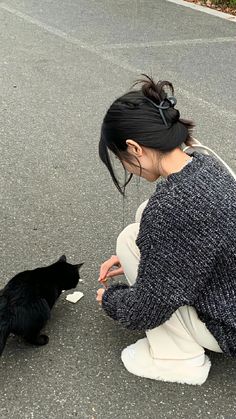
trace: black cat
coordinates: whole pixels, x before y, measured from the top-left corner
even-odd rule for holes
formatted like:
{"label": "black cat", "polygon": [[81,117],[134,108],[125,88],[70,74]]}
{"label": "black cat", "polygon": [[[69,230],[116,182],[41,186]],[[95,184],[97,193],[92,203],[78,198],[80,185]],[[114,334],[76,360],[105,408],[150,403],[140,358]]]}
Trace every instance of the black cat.
{"label": "black cat", "polygon": [[0,355],[2,354],[7,339],[10,333],[21,336],[27,341],[36,345],[44,345],[48,343],[49,339],[46,335],[40,334],[41,329],[43,328],[50,317],[50,311],[59,296],[63,290],[68,290],[77,286],[79,278],[79,269],[83,264],[74,265],[67,263],[65,254],[57,262],[52,265],[22,272],[13,277],[0,292]]}

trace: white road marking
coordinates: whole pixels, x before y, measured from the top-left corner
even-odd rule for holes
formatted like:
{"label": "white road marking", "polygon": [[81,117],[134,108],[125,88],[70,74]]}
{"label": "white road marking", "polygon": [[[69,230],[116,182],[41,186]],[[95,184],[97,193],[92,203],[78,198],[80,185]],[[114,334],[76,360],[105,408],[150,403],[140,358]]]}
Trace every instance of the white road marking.
{"label": "white road marking", "polygon": [[[78,39],[50,25],[45,24],[39,20],[32,17],[13,8],[2,2],[0,4],[0,9],[4,10],[18,17],[31,24],[35,25],[40,28],[47,32],[52,34],[64,40],[98,56],[103,59],[123,69],[133,73],[137,76],[139,74],[147,72],[147,67],[140,69],[127,63],[122,63],[120,58],[112,56],[103,50],[81,41]],[[208,107],[212,111],[218,112],[222,116],[230,122],[232,122],[232,119],[236,119],[236,114],[229,110],[225,110],[221,108],[221,107],[198,96],[196,96],[192,93],[182,88],[177,88],[176,90],[188,99],[192,101],[197,102],[203,105]],[[173,0],[166,0],[171,1]]]}

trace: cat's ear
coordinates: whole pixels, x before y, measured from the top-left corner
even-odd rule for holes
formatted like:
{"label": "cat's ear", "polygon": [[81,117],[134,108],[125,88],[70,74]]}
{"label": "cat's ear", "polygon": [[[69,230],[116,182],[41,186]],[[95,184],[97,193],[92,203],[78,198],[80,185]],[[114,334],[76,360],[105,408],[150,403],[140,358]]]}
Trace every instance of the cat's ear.
{"label": "cat's ear", "polygon": [[82,267],[84,263],[79,263],[81,264],[77,264],[75,265],[78,269],[78,270]]}
{"label": "cat's ear", "polygon": [[66,262],[66,257],[67,256],[63,255],[59,258],[59,262]]}

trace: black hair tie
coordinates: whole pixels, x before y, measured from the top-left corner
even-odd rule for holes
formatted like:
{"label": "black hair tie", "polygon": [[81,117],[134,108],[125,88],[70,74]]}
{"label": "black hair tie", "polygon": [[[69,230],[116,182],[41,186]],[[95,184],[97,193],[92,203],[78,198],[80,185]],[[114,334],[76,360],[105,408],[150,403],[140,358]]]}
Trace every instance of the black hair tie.
{"label": "black hair tie", "polygon": [[[146,97],[144,98],[148,101],[154,106],[158,109],[165,126],[169,127],[168,126],[163,110],[166,110],[170,108],[174,108],[177,102],[176,98],[174,96],[170,96],[166,98],[158,105],[150,99]],[[166,103],[167,101],[168,103],[168,104]]]}

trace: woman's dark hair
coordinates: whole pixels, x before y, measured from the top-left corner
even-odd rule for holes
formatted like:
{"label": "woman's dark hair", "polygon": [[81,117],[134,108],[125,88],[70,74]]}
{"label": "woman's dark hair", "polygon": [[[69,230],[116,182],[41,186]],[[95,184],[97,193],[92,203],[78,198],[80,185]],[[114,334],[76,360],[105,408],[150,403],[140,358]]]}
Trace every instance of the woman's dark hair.
{"label": "woman's dark hair", "polygon": [[[119,191],[123,194],[125,187],[133,176],[131,174],[122,187],[116,176],[112,165],[109,151],[115,154],[121,161],[125,160],[131,163],[130,156],[127,150],[126,139],[132,139],[142,146],[149,147],[160,151],[164,153],[170,151],[179,146],[183,143],[191,141],[191,132],[194,125],[191,121],[180,119],[180,114],[178,110],[174,108],[176,101],[174,97],[174,89],[172,84],[167,81],[158,81],[157,83],[149,76],[143,75],[145,78],[135,82],[134,86],[141,83],[141,89],[137,90],[132,90],[115,100],[108,110],[103,120],[99,145],[99,156],[108,169],[114,183]],[[166,93],[169,89],[171,96]]]}

